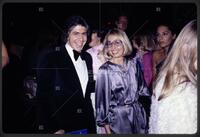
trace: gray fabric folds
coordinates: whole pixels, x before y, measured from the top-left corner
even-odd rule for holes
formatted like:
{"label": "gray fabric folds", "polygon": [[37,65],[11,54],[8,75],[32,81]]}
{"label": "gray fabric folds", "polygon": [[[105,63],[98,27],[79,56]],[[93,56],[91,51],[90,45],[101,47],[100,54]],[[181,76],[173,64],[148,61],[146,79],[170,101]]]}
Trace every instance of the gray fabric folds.
{"label": "gray fabric folds", "polygon": [[146,133],[147,129],[146,113],[139,101],[138,103],[139,96],[151,96],[146,86],[140,67],[139,63],[134,59],[124,61],[124,66],[115,64],[109,61],[100,67],[96,83],[96,121],[99,126],[104,126],[105,124],[109,124],[113,133],[120,134],[142,133]]}

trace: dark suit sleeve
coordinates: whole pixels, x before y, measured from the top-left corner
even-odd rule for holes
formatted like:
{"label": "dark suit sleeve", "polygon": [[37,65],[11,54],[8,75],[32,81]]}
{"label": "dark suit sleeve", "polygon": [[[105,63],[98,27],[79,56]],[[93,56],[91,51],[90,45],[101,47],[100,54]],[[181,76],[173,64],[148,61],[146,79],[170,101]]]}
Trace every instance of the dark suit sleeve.
{"label": "dark suit sleeve", "polygon": [[53,116],[54,112],[55,105],[53,100],[54,100],[53,96],[54,82],[54,64],[54,59],[52,55],[52,54],[49,53],[49,54],[42,56],[40,60],[39,61],[37,69],[37,90],[36,94],[37,104],[37,114],[38,130],[42,132],[43,133],[50,133],[55,131],[57,126],[56,120],[55,120]]}

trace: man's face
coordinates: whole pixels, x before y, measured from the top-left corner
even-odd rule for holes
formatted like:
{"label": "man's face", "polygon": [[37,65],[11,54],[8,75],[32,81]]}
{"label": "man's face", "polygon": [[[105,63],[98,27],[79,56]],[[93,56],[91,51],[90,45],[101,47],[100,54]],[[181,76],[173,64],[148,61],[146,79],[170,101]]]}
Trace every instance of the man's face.
{"label": "man's face", "polygon": [[124,31],[127,29],[128,21],[127,17],[125,16],[120,16],[117,23],[118,28]]}
{"label": "man's face", "polygon": [[87,28],[83,26],[79,25],[78,25],[74,27],[69,34],[68,40],[69,44],[72,48],[78,52],[82,52],[81,51],[83,48],[87,40]]}

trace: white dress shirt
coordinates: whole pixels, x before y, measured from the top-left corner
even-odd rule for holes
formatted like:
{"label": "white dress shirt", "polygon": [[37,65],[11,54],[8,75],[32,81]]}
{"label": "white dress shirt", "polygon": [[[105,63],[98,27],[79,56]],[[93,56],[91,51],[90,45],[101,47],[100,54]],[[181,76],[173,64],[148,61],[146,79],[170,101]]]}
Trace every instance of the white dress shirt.
{"label": "white dress shirt", "polygon": [[79,56],[77,60],[74,59],[74,56],[73,49],[67,42],[65,46],[65,47],[73,63],[75,68],[80,81],[81,86],[83,93],[84,97],[85,96],[87,84],[88,82],[88,71],[85,60],[82,60],[80,56]]}

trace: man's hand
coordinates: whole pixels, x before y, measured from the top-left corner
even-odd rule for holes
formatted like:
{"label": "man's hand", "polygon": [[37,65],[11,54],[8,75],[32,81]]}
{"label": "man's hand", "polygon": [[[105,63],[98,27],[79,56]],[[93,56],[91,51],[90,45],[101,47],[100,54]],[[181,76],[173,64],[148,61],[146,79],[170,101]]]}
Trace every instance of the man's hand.
{"label": "man's hand", "polygon": [[65,132],[65,130],[61,129],[57,131],[53,134],[64,134]]}

